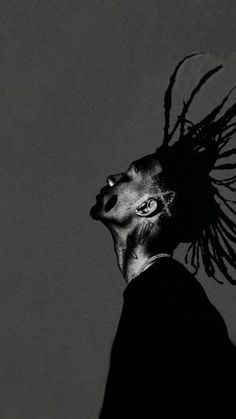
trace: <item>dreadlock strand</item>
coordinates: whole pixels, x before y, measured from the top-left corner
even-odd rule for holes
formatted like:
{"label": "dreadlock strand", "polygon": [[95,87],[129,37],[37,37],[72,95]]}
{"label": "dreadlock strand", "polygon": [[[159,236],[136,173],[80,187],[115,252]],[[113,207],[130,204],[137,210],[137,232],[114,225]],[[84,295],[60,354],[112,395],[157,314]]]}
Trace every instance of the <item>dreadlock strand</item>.
{"label": "dreadlock strand", "polygon": [[223,259],[224,256],[225,258],[232,267],[232,261],[228,254],[220,243],[220,241],[217,233],[215,230],[213,238],[214,245],[214,249],[216,249],[217,255],[217,257],[215,253],[216,264],[218,268],[221,272],[227,279],[231,284],[236,284],[236,281],[232,279],[228,272],[227,268]]}
{"label": "dreadlock strand", "polygon": [[181,126],[180,133],[180,137],[181,139],[184,133],[185,121],[185,117],[194,98],[200,90],[203,85],[217,72],[221,70],[223,67],[223,65],[218,65],[220,66],[215,67],[207,72],[200,80],[196,87],[192,90],[189,100],[186,102],[184,102],[182,112],[180,116],[178,118],[171,133],[170,132],[169,138],[171,139],[179,125]]}
{"label": "dreadlock strand", "polygon": [[200,244],[198,239],[197,242],[197,269],[199,269],[200,265],[200,252],[201,248],[200,250]]}
{"label": "dreadlock strand", "polygon": [[[219,158],[222,158],[231,157],[231,156],[236,154],[236,148],[229,150],[219,155]],[[235,128],[236,130],[236,127]]]}
{"label": "dreadlock strand", "polygon": [[224,205],[235,215],[236,215],[236,211],[232,208],[228,202],[229,201],[227,201],[218,194],[219,195],[217,195],[223,204]]}
{"label": "dreadlock strand", "polygon": [[[221,187],[223,187],[231,191],[231,192],[235,192],[236,191],[236,187],[231,186],[230,182],[229,184],[225,183],[223,183],[219,185],[221,185]],[[236,202],[232,200],[231,202]]]}
{"label": "dreadlock strand", "polygon": [[221,210],[220,212],[219,219],[222,219],[223,221],[230,230],[231,231],[236,234],[236,226],[233,222],[229,217],[225,215],[224,211]]}
{"label": "dreadlock strand", "polygon": [[192,250],[192,249],[194,245],[193,241],[189,246],[187,252],[185,256],[185,263],[188,263],[189,259],[189,255]]}
{"label": "dreadlock strand", "polygon": [[[215,234],[215,238],[216,236],[221,247],[221,250],[228,261],[232,266],[236,266],[235,261],[235,254],[234,249],[230,245],[228,241],[225,237],[221,230],[216,227],[217,226],[212,226],[212,228]],[[223,242],[229,253],[226,252],[224,248],[220,243],[219,236]]]}
{"label": "dreadlock strand", "polygon": [[219,185],[230,185],[234,183],[235,183],[236,179],[236,176],[232,176],[231,178],[220,180],[215,179],[210,176],[211,181],[216,184]]}
{"label": "dreadlock strand", "polygon": [[170,77],[169,82],[169,84],[165,94],[164,100],[165,118],[164,133],[163,146],[164,146],[168,145],[169,141],[169,132],[170,118],[170,114],[172,103],[172,91],[176,80],[177,74],[182,65],[189,59],[193,57],[204,53],[198,52],[200,53],[194,53],[189,55],[185,57],[179,62],[177,64],[173,72]]}
{"label": "dreadlock strand", "polygon": [[217,266],[221,263],[221,256],[220,258],[221,252],[221,248],[220,243],[215,233],[214,226],[213,227],[211,224],[210,229],[209,239],[211,243],[211,247],[213,252],[213,255],[211,252],[211,257],[213,261],[214,259]]}
{"label": "dreadlock strand", "polygon": [[196,250],[197,242],[195,241],[193,245],[192,251],[191,264],[195,269],[194,274],[196,274],[198,269],[196,264],[195,262],[196,254]]}
{"label": "dreadlock strand", "polygon": [[236,168],[236,163],[225,163],[227,164],[222,164],[218,166],[215,166],[214,169],[217,170],[232,170]]}
{"label": "dreadlock strand", "polygon": [[199,123],[195,124],[192,123],[192,127],[188,128],[188,133],[184,136],[187,141],[189,136],[191,138],[196,135],[197,133],[202,132],[204,127],[209,127],[210,123],[213,122],[216,117],[220,112],[229,98],[229,97],[233,91],[234,89],[235,91],[236,86],[234,86],[223,99],[220,104],[216,107],[202,120]]}
{"label": "dreadlock strand", "polygon": [[211,259],[211,253],[208,247],[208,239],[205,234],[205,230],[204,228],[201,240],[202,241],[202,245],[201,250],[203,262],[206,269],[208,276],[213,276],[215,273],[215,269],[212,263]]}
{"label": "dreadlock strand", "polygon": [[232,203],[236,203],[235,200],[230,199],[226,198],[223,196],[221,194],[216,188],[214,188],[214,192],[221,201],[223,201],[223,203],[227,202],[226,203],[230,202]]}
{"label": "dreadlock strand", "polygon": [[[236,130],[236,122],[235,122],[231,124],[226,123],[222,128],[221,137],[219,138],[218,143],[220,144],[226,140],[224,139],[230,139],[235,132]],[[228,131],[229,130],[231,131]]]}
{"label": "dreadlock strand", "polygon": [[[227,130],[229,127],[229,123],[236,115],[236,103],[235,103],[226,110],[223,116],[220,117],[216,122],[216,123],[219,127],[219,130],[223,131],[227,131]],[[232,134],[235,132],[233,128],[231,135]],[[225,134],[228,135],[229,135],[229,133]]]}
{"label": "dreadlock strand", "polygon": [[228,239],[232,241],[236,242],[236,237],[229,231],[227,229],[224,225],[222,220],[221,219],[220,217],[217,223],[218,228],[224,233],[227,238]]}

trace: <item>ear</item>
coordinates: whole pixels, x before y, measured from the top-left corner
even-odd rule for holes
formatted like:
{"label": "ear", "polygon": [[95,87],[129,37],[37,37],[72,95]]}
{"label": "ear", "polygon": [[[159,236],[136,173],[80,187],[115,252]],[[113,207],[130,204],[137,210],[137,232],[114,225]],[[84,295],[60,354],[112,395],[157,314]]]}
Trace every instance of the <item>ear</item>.
{"label": "ear", "polygon": [[149,198],[140,205],[138,207],[135,211],[139,216],[144,217],[152,216],[157,210],[159,205],[158,204],[157,200],[154,198]]}

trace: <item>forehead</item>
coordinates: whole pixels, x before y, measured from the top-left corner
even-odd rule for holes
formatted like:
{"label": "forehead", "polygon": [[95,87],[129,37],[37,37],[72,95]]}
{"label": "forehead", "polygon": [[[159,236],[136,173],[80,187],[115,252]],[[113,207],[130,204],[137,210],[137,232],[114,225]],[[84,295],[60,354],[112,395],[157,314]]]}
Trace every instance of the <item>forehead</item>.
{"label": "forehead", "polygon": [[135,169],[144,174],[148,174],[152,175],[153,174],[157,174],[161,172],[162,170],[161,164],[160,163],[156,155],[152,154],[150,154],[132,162],[129,167],[130,168],[134,167]]}

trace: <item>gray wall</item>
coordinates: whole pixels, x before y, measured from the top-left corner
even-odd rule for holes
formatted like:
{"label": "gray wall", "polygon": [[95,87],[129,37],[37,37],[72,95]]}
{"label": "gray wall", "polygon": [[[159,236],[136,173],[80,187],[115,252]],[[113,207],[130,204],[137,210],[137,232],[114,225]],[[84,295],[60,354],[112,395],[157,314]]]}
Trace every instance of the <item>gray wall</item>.
{"label": "gray wall", "polygon": [[[202,50],[211,53],[200,64],[196,61],[184,70],[176,87],[176,94],[187,92],[196,77],[210,64],[223,61],[227,69],[212,82],[193,107],[196,117],[209,110],[235,81],[236,10],[235,1],[191,0],[60,0],[56,1],[22,0],[2,0],[0,4],[0,81],[1,85],[0,112],[1,233],[0,330],[0,419],[96,419],[101,403],[107,371],[110,348],[120,314],[125,284],[117,268],[111,238],[102,225],[91,220],[88,215],[98,189],[102,187],[106,175],[126,168],[130,161],[154,150],[161,140],[163,124],[163,97],[169,74],[178,59],[190,52]],[[228,285],[219,286],[200,272],[199,279],[204,285],[211,299],[225,317],[231,338],[236,342],[236,289]],[[183,257],[183,249],[178,249],[177,256]]]}

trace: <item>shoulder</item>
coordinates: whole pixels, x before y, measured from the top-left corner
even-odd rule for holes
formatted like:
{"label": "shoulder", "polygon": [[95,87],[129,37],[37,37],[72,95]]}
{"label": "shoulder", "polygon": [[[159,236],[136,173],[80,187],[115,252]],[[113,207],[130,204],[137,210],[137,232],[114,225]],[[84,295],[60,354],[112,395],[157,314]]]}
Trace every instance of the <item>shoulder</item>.
{"label": "shoulder", "polygon": [[148,289],[151,291],[157,289],[155,290],[162,293],[168,293],[169,296],[173,295],[175,298],[187,295],[189,297],[198,295],[203,297],[206,296],[205,292],[203,288],[195,277],[190,273],[186,267],[175,259],[171,258],[160,258],[137,279],[137,289],[139,288],[143,290]]}
{"label": "shoulder", "polygon": [[139,298],[144,299],[144,297],[153,298],[158,297],[170,301],[171,297],[176,301],[181,298],[185,298],[189,301],[190,298],[202,297],[202,298],[206,297],[205,291],[195,277],[187,270],[185,266],[173,258],[166,257],[159,259],[139,276],[131,281],[126,288],[124,292],[124,298],[130,300]]}
{"label": "shoulder", "polygon": [[155,310],[160,311],[160,309],[170,309],[171,307],[175,310],[177,307],[181,308],[191,306],[192,310],[194,306],[198,307],[205,302],[206,305],[209,301],[203,288],[194,276],[180,263],[176,260],[171,258],[160,258],[138,277],[133,280],[127,287],[124,293],[124,297],[126,301],[137,303],[141,303],[142,305],[149,306]]}
{"label": "shoulder", "polygon": [[219,312],[211,303],[203,287],[194,276],[190,273],[186,267],[176,260],[171,258],[164,258],[159,260],[143,273],[137,281],[137,296],[147,308],[147,312],[152,314],[152,318],[155,319],[155,313],[165,323],[179,331],[197,334],[210,334],[216,336],[227,337],[227,330],[223,319]]}

